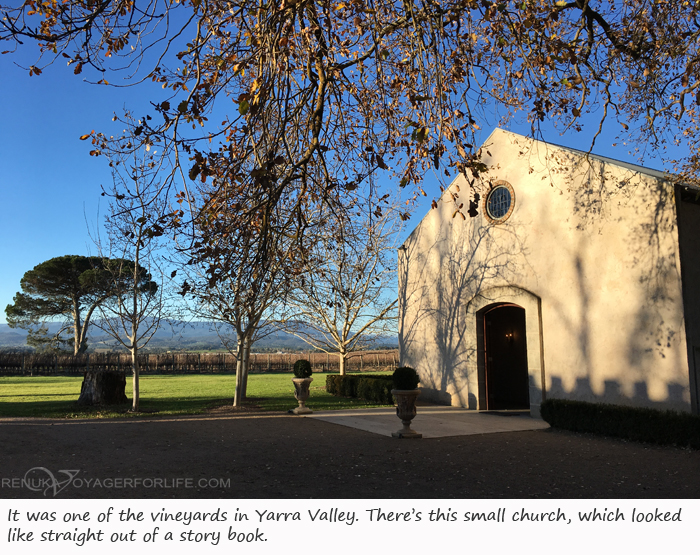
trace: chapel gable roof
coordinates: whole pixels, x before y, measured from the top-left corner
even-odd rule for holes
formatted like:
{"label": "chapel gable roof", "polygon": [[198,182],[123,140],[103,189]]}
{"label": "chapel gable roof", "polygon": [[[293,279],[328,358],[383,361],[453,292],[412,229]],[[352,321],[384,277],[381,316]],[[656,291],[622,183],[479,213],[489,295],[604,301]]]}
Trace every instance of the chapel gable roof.
{"label": "chapel gable roof", "polygon": [[[560,150],[573,153],[578,156],[598,161],[623,168],[630,171],[650,176],[657,179],[670,181],[673,177],[672,174],[659,170],[627,162],[585,151],[530,137],[497,127],[491,133],[481,146],[488,145],[491,139],[499,134],[506,134],[514,136],[515,138],[522,139]],[[425,219],[430,213],[429,209],[408,236],[402,245],[410,238],[421,225]],[[456,176],[453,180],[449,187],[444,191],[443,196],[448,193],[459,176]],[[700,191],[700,187],[692,185],[685,185],[686,189],[692,189]]]}

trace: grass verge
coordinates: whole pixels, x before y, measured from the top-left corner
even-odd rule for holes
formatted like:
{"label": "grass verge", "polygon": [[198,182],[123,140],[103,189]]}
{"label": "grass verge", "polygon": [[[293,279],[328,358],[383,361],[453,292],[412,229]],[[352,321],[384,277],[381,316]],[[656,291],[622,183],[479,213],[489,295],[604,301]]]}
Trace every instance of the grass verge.
{"label": "grass verge", "polygon": [[[201,414],[223,406],[231,405],[235,387],[235,375],[147,375],[140,378],[141,413],[128,413],[129,406],[97,407],[79,407],[76,402],[80,393],[82,377],[53,376],[19,377],[0,377],[0,417],[95,418],[135,417],[161,415],[165,416]],[[248,394],[245,408],[249,410],[276,411],[286,411],[297,406],[290,373],[276,374],[250,374],[248,381]],[[314,381],[311,385],[311,396],[307,404],[312,410],[337,410],[381,406],[368,401],[333,396],[325,391],[326,373],[313,374]],[[126,396],[132,398],[131,379],[127,377]]]}

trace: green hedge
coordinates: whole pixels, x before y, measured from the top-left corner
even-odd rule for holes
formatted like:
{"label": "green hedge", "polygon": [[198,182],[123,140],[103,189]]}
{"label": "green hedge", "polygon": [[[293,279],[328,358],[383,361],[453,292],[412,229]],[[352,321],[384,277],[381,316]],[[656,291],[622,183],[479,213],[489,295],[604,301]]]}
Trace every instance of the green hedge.
{"label": "green hedge", "polygon": [[393,397],[390,392],[393,387],[391,375],[380,375],[364,374],[362,375],[328,375],[326,378],[326,391],[333,395],[347,397],[354,397],[363,399],[381,404],[393,404]]}
{"label": "green hedge", "polygon": [[541,404],[541,417],[553,427],[579,432],[588,432],[637,441],[666,445],[674,445],[700,449],[700,417],[686,413],[604,404],[598,404],[575,401],[552,399]]}

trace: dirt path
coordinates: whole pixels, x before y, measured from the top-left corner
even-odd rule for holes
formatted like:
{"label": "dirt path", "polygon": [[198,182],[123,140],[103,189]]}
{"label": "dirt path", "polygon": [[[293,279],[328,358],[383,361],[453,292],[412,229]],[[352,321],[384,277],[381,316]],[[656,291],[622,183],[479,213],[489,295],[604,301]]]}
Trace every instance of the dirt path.
{"label": "dirt path", "polygon": [[46,471],[29,469],[43,466],[59,480],[66,478],[59,470],[80,470],[71,483],[57,495],[62,498],[517,498],[700,498],[700,452],[671,448],[661,448],[597,437],[549,430],[416,440],[397,440],[313,419],[297,418],[279,412],[194,418],[117,421],[0,421],[0,498],[41,498],[44,493],[18,486],[23,477],[47,477]]}

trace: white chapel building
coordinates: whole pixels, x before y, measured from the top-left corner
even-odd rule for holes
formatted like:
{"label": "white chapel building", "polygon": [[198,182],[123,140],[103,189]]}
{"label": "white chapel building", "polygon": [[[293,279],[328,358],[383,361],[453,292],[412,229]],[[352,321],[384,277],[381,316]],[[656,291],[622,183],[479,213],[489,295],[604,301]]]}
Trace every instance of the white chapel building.
{"label": "white chapel building", "polygon": [[398,250],[400,364],[415,367],[421,378],[422,397],[441,403],[481,410],[527,409],[538,417],[540,404],[548,397],[666,409],[698,413],[700,370],[700,189],[674,184],[661,172],[550,144],[496,128],[482,147],[482,160],[490,169],[474,182],[480,193],[477,216],[465,219],[454,213],[461,202],[468,208],[471,188],[464,176],[458,176]]}

